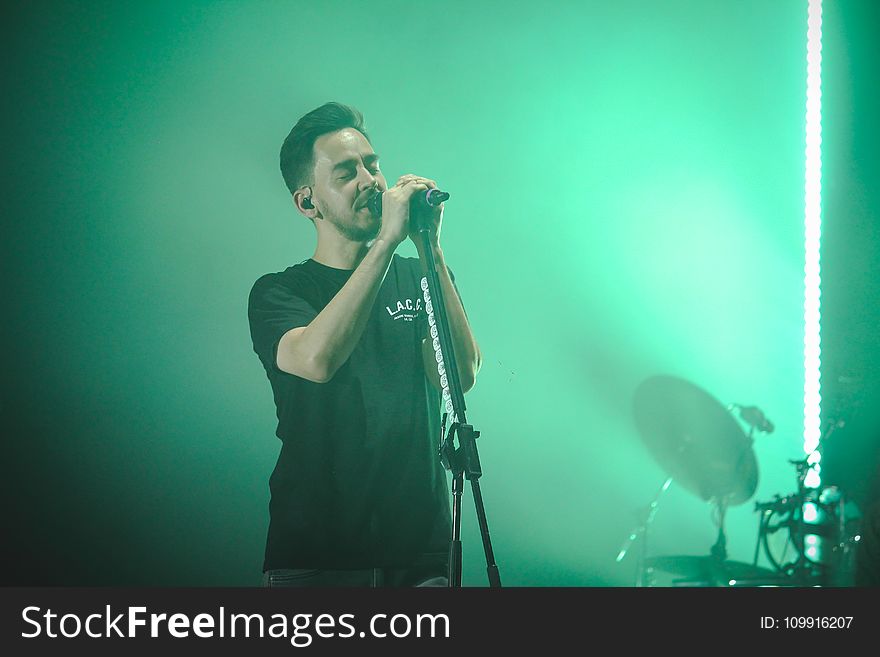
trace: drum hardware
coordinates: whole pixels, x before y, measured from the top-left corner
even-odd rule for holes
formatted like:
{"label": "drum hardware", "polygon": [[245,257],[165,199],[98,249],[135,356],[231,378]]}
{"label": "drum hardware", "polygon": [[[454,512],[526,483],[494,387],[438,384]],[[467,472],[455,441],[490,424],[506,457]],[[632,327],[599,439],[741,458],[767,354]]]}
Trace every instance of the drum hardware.
{"label": "drum hardware", "polygon": [[[727,560],[718,560],[714,555],[706,556],[675,555],[651,557],[644,561],[648,579],[666,586],[683,587],[739,587],[776,585],[779,579],[773,571],[742,562]],[[657,579],[664,574],[668,579]]]}
{"label": "drum hardware", "polygon": [[[845,426],[845,420],[834,418],[828,421],[816,449],[817,458],[811,455],[799,460],[788,460],[795,470],[796,492],[782,497],[777,494],[770,502],[756,502],[755,511],[760,514],[754,561],[756,564],[761,550],[774,569],[781,575],[788,586],[821,586],[842,584],[847,568],[846,561],[850,558],[857,540],[857,522],[848,517],[847,498],[843,491],[836,486],[817,488],[807,487],[806,481],[810,472],[821,459],[823,447],[834,432]],[[783,548],[771,546],[771,537],[781,531]]]}
{"label": "drum hardware", "polygon": [[[758,537],[755,549],[755,564],[761,549],[773,568],[782,578],[786,586],[836,586],[847,585],[856,544],[858,540],[858,513],[852,514],[845,493],[836,486],[813,488],[804,486],[805,474],[812,466],[804,460],[789,462],[797,468],[798,492],[784,497],[776,496],[769,502],[756,502],[755,511],[759,513]],[[773,539],[779,533],[779,539]]]}
{"label": "drum hardware", "polygon": [[[755,432],[770,434],[775,428],[758,407],[731,403],[726,408],[707,392],[685,380],[670,376],[654,376],[642,382],[635,392],[633,407],[636,426],[645,445],[669,477],[640,517],[640,522],[627,538],[616,559],[621,562],[634,541],[642,540],[635,586],[653,586],[665,573],[669,586],[816,586],[841,585],[846,562],[852,559],[858,539],[857,520],[848,514],[846,495],[834,485],[819,489],[806,486],[807,476],[821,458],[821,449],[828,436],[846,424],[840,419],[830,420],[816,450],[820,456],[788,461],[795,468],[797,492],[754,503],[759,517],[758,537],[752,564],[727,560],[725,518],[728,508],[748,501],[757,489],[758,465],[752,448]],[[647,535],[661,496],[673,481],[712,505],[719,536],[707,555],[647,556]],[[771,569],[757,566],[762,547]],[[732,414],[736,410],[749,429],[747,436]],[[782,550],[771,544],[784,537]]]}

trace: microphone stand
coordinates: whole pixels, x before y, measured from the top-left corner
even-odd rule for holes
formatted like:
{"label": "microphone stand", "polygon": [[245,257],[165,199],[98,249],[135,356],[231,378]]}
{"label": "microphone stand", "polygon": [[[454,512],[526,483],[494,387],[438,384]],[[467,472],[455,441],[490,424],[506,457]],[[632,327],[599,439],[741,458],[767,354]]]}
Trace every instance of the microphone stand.
{"label": "microphone stand", "polygon": [[[465,414],[466,409],[450,333],[445,302],[430,241],[431,222],[429,212],[418,211],[410,218],[416,220],[427,265],[427,283],[423,281],[422,286],[431,337],[433,339],[445,410],[443,435],[439,448],[439,455],[444,468],[452,472],[452,534],[450,544],[448,574],[449,587],[461,588],[462,557],[461,536],[461,500],[465,477],[470,481],[487,564],[487,571],[490,587],[501,587],[500,574],[494,558],[479,481],[482,473],[476,442],[480,432],[467,422]],[[447,417],[451,420],[448,433],[444,430]],[[458,448],[454,443],[456,434],[458,438]]]}

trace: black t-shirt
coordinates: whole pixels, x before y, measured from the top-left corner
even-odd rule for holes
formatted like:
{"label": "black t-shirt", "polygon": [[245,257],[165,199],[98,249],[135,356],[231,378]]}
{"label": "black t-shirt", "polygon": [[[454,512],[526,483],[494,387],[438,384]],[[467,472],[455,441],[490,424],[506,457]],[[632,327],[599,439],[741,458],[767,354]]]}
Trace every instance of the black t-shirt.
{"label": "black t-shirt", "polygon": [[425,376],[420,343],[427,334],[419,260],[394,256],[363,333],[351,356],[328,383],[318,384],[281,371],[275,362],[279,339],[290,329],[308,325],[346,283],[352,272],[332,268],[311,260],[259,278],[251,291],[248,311],[254,349],[263,364],[274,394],[278,420],[277,435],[283,443],[270,483],[270,522],[263,568],[309,568],[332,569],[407,566],[417,562],[445,560],[448,549],[451,523],[445,473],[438,459],[440,395]]}

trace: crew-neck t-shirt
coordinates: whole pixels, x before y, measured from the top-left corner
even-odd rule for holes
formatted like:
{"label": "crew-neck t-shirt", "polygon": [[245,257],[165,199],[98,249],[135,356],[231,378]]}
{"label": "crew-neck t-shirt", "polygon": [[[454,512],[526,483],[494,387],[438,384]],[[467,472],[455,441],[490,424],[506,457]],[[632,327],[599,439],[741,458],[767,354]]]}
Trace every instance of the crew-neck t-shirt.
{"label": "crew-neck t-shirt", "polygon": [[248,311],[253,347],[264,367],[274,395],[281,449],[270,480],[270,522],[263,570],[279,568],[310,568],[327,569],[397,567],[446,558],[450,535],[450,516],[446,477],[437,454],[440,436],[440,394],[426,379],[420,345],[428,330],[421,286],[422,275],[419,260],[394,255],[362,335],[350,357],[327,383],[315,383],[279,370],[275,361],[279,339],[290,329],[308,325],[346,283],[352,273],[309,260],[258,279],[250,294]]}

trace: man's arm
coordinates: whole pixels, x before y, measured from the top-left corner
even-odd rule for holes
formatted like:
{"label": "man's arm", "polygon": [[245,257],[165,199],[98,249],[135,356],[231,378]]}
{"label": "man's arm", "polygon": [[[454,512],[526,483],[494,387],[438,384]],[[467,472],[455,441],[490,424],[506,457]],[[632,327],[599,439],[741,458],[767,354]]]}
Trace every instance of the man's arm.
{"label": "man's arm", "polygon": [[307,326],[291,329],[282,336],[277,349],[276,364],[280,370],[317,383],[329,382],[340,367],[347,361],[362,335],[374,303],[397,246],[407,237],[410,199],[414,193],[427,189],[426,185],[414,180],[412,176],[404,176],[383,195],[382,225],[378,237],[346,283],[327,305]]}
{"label": "man's arm", "polygon": [[377,295],[397,245],[380,238],[372,246],[346,283],[321,312],[306,326],[292,329],[283,335],[278,346],[276,362],[280,370],[317,383],[325,383],[331,380],[338,369],[347,361],[362,335]]}

